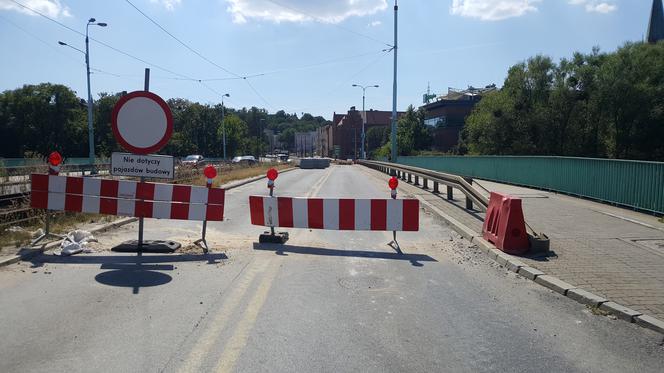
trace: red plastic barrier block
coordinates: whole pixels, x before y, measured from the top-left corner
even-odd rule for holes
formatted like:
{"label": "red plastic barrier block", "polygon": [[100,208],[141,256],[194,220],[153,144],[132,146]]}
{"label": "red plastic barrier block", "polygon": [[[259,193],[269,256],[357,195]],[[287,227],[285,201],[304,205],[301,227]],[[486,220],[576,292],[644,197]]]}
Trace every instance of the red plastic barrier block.
{"label": "red plastic barrier block", "polygon": [[483,227],[483,234],[484,238],[495,245],[499,249],[507,253],[514,254],[523,254],[529,250],[529,244],[522,207],[522,203],[521,199],[492,191]]}

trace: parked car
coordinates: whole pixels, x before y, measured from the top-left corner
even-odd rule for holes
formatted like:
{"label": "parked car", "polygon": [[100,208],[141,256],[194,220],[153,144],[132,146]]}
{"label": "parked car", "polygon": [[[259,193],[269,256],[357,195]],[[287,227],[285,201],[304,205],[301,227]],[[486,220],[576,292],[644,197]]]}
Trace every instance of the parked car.
{"label": "parked car", "polygon": [[234,164],[240,164],[253,165],[257,163],[256,159],[254,156],[248,155],[250,156],[237,156],[233,158],[231,162]]}
{"label": "parked car", "polygon": [[181,166],[188,167],[197,168],[201,166],[205,165],[205,160],[203,156],[201,155],[188,155],[188,156],[184,158],[181,162]]}

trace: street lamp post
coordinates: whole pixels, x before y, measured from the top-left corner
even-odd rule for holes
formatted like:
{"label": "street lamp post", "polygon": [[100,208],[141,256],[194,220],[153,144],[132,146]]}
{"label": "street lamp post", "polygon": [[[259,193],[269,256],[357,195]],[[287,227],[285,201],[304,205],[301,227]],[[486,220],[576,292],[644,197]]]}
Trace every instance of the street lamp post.
{"label": "street lamp post", "polygon": [[96,172],[95,163],[94,143],[93,116],[93,105],[91,92],[90,77],[89,43],[88,30],[90,25],[96,25],[102,27],[106,27],[108,23],[96,22],[96,18],[90,18],[86,26],[86,36],[85,41],[86,49],[83,51],[64,42],[58,41],[60,45],[69,47],[85,55],[87,79],[87,84],[88,98],[87,103],[89,146],[89,161],[92,167],[92,172]]}
{"label": "street lamp post", "polygon": [[230,97],[230,94],[227,93],[223,95],[222,94],[221,111],[222,130],[223,134],[223,158],[225,162],[227,160],[226,145],[226,135],[224,117],[224,97]]}
{"label": "street lamp post", "polygon": [[362,108],[363,116],[362,120],[361,143],[361,158],[366,160],[365,143],[366,143],[365,138],[365,124],[366,120],[365,101],[365,94],[367,88],[379,88],[379,85],[371,85],[365,86],[354,84],[351,86],[361,88],[363,91],[363,95],[362,99],[363,101]]}
{"label": "street lamp post", "polygon": [[105,27],[108,25],[106,23],[96,22],[96,18],[90,18],[86,25],[86,39],[85,37],[86,50],[85,54],[86,58],[87,81],[88,99],[88,103],[87,107],[88,111],[88,121],[89,143],[89,155],[90,163],[94,172],[96,173],[95,162],[94,142],[93,115],[93,102],[91,93],[90,76],[90,66],[89,47],[89,43],[88,30],[90,25],[96,25],[101,27]]}

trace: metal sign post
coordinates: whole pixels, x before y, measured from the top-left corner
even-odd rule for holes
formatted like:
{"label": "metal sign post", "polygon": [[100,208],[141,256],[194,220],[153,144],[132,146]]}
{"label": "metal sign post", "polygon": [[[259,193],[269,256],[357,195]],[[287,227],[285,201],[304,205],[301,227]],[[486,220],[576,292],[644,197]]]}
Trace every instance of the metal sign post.
{"label": "metal sign post", "polygon": [[[45,212],[45,221],[44,230],[43,234],[38,237],[32,241],[30,245],[34,246],[38,243],[47,238],[51,238],[64,239],[65,236],[54,234],[50,232],[50,220],[51,214],[48,209]],[[62,157],[56,150],[49,155],[48,160],[48,168],[49,166],[48,175],[58,175],[60,170],[60,166],[62,162]]]}
{"label": "metal sign post", "polygon": [[[392,177],[389,181],[388,184],[391,190],[391,196],[392,200],[397,198],[397,194],[398,180],[396,177]],[[396,235],[397,231],[393,231],[393,240],[387,244],[400,254],[403,254],[397,241],[397,239]]]}
{"label": "metal sign post", "polygon": [[[195,241],[194,240],[194,244],[200,246],[207,255],[209,248],[206,239],[207,217],[203,220],[203,222],[201,238]],[[204,174],[207,179],[206,185],[208,189],[212,187],[214,179],[217,175],[217,172],[214,166],[209,165],[204,168]]]}
{"label": "metal sign post", "polygon": [[[121,97],[113,109],[112,118],[112,131],[119,144],[133,154],[128,155],[116,154],[112,157],[112,174],[123,175],[140,176],[140,184],[144,183],[146,175],[150,177],[172,178],[174,172],[172,156],[168,167],[167,162],[161,163],[165,156],[157,156],[150,154],[160,150],[168,143],[173,131],[173,121],[172,114],[168,105],[163,99],[149,91],[150,69],[145,68],[144,91],[135,91]],[[113,249],[117,251],[141,251],[171,252],[175,243],[163,241],[144,242],[144,217],[139,214],[138,241],[130,241]],[[139,204],[144,206],[145,197],[141,196]],[[153,166],[149,166],[151,162],[155,162]]]}
{"label": "metal sign post", "polygon": [[[259,243],[272,243],[283,244],[288,241],[290,235],[286,232],[280,232],[276,235],[274,227],[272,224],[272,219],[271,215],[266,217],[270,222],[270,232],[265,232],[259,236]],[[274,182],[278,176],[278,170],[272,168],[267,171],[268,185],[267,185],[270,191],[269,196],[273,198],[274,197],[273,192],[275,186]]]}

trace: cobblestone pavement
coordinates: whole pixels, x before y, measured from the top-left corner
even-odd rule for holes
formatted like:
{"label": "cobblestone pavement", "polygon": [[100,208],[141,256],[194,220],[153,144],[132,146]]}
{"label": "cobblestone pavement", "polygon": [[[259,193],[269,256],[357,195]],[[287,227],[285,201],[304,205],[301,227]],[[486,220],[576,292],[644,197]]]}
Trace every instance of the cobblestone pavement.
{"label": "cobblestone pavement", "polygon": [[[587,290],[628,307],[664,321],[664,225],[653,216],[579,198],[543,191],[484,181],[475,182],[490,191],[504,192],[522,198],[526,221],[535,231],[544,233],[550,237],[552,256],[541,258],[519,258],[525,263],[580,288]],[[453,202],[446,200],[445,187],[440,188],[442,193],[438,195],[410,186],[404,186],[411,193],[416,194],[480,235],[484,214],[478,211],[470,213],[465,209],[464,195],[455,190]]]}

